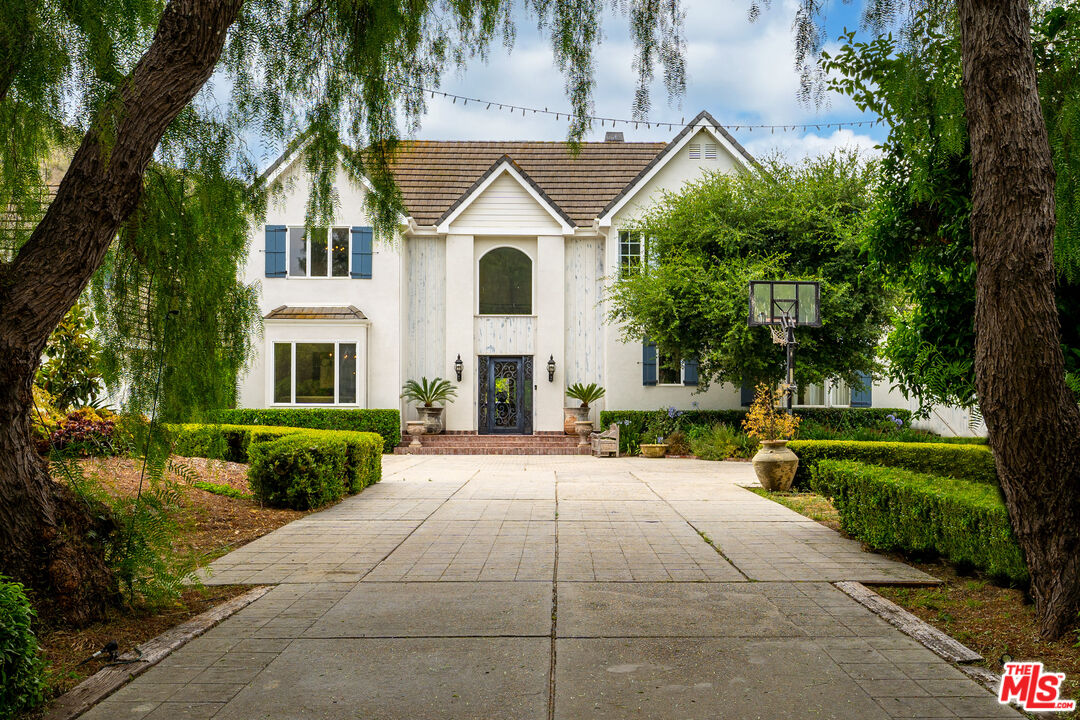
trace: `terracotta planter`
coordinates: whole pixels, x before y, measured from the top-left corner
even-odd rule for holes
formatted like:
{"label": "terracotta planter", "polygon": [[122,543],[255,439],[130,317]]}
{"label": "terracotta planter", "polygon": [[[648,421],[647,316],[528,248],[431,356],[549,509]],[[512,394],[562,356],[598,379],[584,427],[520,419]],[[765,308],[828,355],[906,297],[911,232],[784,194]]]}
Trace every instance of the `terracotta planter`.
{"label": "terracotta planter", "polygon": [[442,433],[444,429],[443,414],[444,408],[431,406],[433,407],[418,406],[417,410],[419,418],[424,424],[425,434],[438,434]]}
{"label": "terracotta planter", "polygon": [[564,407],[564,430],[565,434],[570,435],[576,434],[575,423],[579,421],[584,421],[589,419],[590,408],[586,407],[574,406],[576,407]]}
{"label": "terracotta planter", "polygon": [[643,457],[650,458],[662,458],[666,455],[668,444],[644,443],[640,445],[640,450]]}
{"label": "terracotta planter", "polygon": [[791,487],[799,462],[799,458],[792,450],[787,447],[787,440],[763,440],[759,450],[752,460],[755,472],[763,488],[769,491],[788,491]]}

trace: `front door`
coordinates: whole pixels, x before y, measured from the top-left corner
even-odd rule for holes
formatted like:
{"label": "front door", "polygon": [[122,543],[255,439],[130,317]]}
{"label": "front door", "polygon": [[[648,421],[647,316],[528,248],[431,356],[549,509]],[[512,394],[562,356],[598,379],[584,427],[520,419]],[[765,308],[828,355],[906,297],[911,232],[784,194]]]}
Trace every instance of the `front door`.
{"label": "front door", "polygon": [[478,434],[532,434],[532,356],[479,356],[478,361]]}

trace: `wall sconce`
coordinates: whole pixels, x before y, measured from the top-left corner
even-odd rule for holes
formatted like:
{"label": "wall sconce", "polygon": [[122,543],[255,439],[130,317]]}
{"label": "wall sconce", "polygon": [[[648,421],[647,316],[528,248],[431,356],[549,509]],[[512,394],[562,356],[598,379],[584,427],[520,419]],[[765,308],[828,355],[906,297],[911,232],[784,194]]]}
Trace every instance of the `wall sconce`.
{"label": "wall sconce", "polygon": [[553,382],[556,369],[556,364],[553,358],[553,355],[550,355],[547,363],[547,367],[549,382]]}
{"label": "wall sconce", "polygon": [[454,367],[456,374],[457,381],[460,382],[462,381],[463,367],[463,362],[459,353],[454,363]]}

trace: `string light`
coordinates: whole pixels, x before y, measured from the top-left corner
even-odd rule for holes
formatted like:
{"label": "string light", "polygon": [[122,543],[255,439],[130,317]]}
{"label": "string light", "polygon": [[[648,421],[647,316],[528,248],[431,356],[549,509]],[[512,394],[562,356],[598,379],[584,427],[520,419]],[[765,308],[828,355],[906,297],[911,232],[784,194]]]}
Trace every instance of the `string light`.
{"label": "string light", "polygon": [[[618,124],[638,129],[642,123],[648,128],[665,128],[669,131],[677,127],[684,127],[686,123],[683,116],[678,123],[666,121],[649,121],[593,115],[581,115],[560,111],[552,111],[547,108],[503,104],[493,100],[488,100],[412,85],[402,82],[390,80],[389,82],[402,88],[428,94],[434,100],[437,96],[450,99],[454,105],[461,99],[464,108],[470,101],[477,105],[484,105],[483,110],[491,110],[494,106],[499,111],[506,110],[512,114],[520,111],[523,118],[529,113],[551,116],[558,121],[564,117],[569,121],[585,120],[599,122],[601,129],[608,124],[613,128]],[[772,124],[752,124],[740,123],[736,125],[720,124],[725,128],[735,132],[761,130],[768,130],[774,134],[777,130],[784,132],[815,129],[820,132],[823,127],[827,130],[834,128],[875,126],[884,123],[884,117],[873,120],[851,121]],[[937,116],[943,118],[960,116],[953,113]]]}

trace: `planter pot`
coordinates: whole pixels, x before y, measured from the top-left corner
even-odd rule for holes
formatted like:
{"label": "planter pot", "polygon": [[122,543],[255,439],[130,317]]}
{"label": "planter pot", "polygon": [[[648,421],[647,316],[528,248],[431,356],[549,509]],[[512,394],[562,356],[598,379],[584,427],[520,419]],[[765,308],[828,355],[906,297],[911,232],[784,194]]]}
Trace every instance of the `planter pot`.
{"label": "planter pot", "polygon": [[583,408],[579,406],[573,407],[564,407],[564,432],[568,435],[572,435],[576,434],[575,423],[579,421],[584,421],[589,419],[590,408]]}
{"label": "planter pot", "polygon": [[425,428],[423,420],[411,420],[406,422],[407,432],[412,438],[409,448],[418,448],[422,446],[419,437],[425,433]]}
{"label": "planter pot", "polygon": [[578,448],[590,447],[590,436],[593,431],[593,423],[589,420],[579,420],[575,422],[575,431],[579,438]]}
{"label": "planter pot", "polygon": [[643,457],[650,458],[661,458],[665,457],[668,446],[667,444],[644,443],[640,445],[640,450]]}
{"label": "planter pot", "polygon": [[752,460],[754,470],[763,488],[769,491],[788,491],[792,484],[800,460],[795,453],[787,447],[787,440],[762,440],[760,449]]}
{"label": "planter pot", "polygon": [[444,408],[440,407],[430,407],[418,406],[417,411],[420,419],[424,424],[425,434],[440,434],[444,431],[443,414]]}

